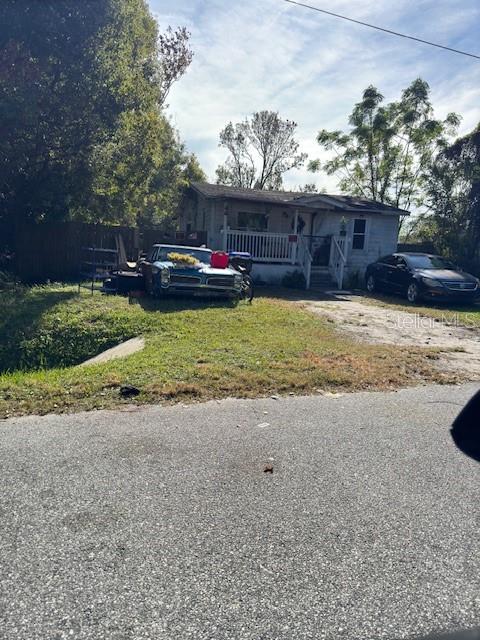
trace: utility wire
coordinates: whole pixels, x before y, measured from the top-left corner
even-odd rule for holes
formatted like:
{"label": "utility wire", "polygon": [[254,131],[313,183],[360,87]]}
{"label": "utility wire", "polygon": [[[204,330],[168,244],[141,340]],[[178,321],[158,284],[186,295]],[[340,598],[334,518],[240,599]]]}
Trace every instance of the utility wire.
{"label": "utility wire", "polygon": [[408,39],[459,54],[480,60],[480,55],[473,54],[435,43],[388,29],[364,22],[339,14],[294,0],[283,0],[290,4],[295,5],[309,9],[348,21],[354,23],[374,29],[396,36]]}

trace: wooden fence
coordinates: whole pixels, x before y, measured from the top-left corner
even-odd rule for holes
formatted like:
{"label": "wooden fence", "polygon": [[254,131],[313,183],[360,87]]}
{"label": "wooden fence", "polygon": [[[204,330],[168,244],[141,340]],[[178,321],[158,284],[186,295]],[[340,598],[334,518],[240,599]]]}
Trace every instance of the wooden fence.
{"label": "wooden fence", "polygon": [[398,252],[414,252],[429,253],[433,254],[437,252],[436,251],[434,243],[426,241],[427,242],[413,243],[399,243],[397,249]]}
{"label": "wooden fence", "polygon": [[163,228],[140,229],[129,227],[96,225],[77,222],[26,224],[13,226],[0,222],[0,255],[6,254],[6,248],[13,255],[8,266],[14,271],[19,279],[26,283],[53,281],[75,281],[79,275],[82,247],[94,247],[116,249],[116,237],[121,235],[129,260],[136,260],[140,253],[148,251],[154,243],[167,242],[194,245],[202,244],[203,239],[200,235],[188,238],[175,233],[167,234]]}

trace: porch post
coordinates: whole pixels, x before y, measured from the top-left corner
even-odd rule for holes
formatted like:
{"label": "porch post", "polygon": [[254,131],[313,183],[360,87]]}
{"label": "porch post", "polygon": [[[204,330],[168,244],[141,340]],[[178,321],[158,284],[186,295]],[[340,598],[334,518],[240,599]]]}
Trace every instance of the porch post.
{"label": "porch post", "polygon": [[228,232],[228,205],[225,201],[224,205],[223,222],[223,251],[227,251],[228,246],[227,242],[228,238],[227,236]]}
{"label": "porch post", "polygon": [[295,209],[294,216],[294,234],[297,238],[292,249],[292,264],[296,263],[297,254],[298,240],[298,209]]}

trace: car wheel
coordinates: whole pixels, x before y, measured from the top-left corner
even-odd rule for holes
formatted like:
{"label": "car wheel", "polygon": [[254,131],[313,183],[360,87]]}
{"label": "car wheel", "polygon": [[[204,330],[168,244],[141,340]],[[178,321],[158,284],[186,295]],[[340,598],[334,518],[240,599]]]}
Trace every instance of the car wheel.
{"label": "car wheel", "polygon": [[373,293],[376,289],[376,283],[375,279],[373,275],[369,275],[366,282],[367,290],[369,293]]}
{"label": "car wheel", "polygon": [[157,299],[159,299],[165,296],[165,289],[164,291],[161,287],[153,285],[151,291],[151,296]]}
{"label": "car wheel", "polygon": [[416,283],[412,282],[408,287],[407,292],[407,297],[408,301],[412,303],[416,303],[419,300],[420,294],[418,287]]}

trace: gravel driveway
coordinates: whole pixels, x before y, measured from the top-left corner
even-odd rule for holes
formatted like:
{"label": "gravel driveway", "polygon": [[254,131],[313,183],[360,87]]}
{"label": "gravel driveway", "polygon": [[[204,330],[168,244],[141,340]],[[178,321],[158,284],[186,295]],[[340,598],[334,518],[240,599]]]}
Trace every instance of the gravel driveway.
{"label": "gravel driveway", "polygon": [[[9,640],[238,640],[365,640],[409,638],[426,632],[475,627],[480,621],[480,465],[457,450],[448,434],[451,421],[476,388],[472,385],[456,387],[426,387],[387,393],[361,393],[342,396],[211,402],[207,404],[13,419],[0,423],[0,637]],[[265,464],[273,464],[273,473],[264,473]]]}
{"label": "gravel driveway", "polygon": [[396,345],[434,347],[443,351],[439,360],[433,362],[440,368],[457,372],[468,380],[480,380],[480,332],[478,328],[456,326],[442,322],[430,317],[426,317],[389,307],[366,303],[358,296],[341,293],[332,300],[317,301],[305,300],[300,303],[310,310],[327,317],[336,324],[338,328],[351,334],[355,339],[366,342],[392,344]]}

